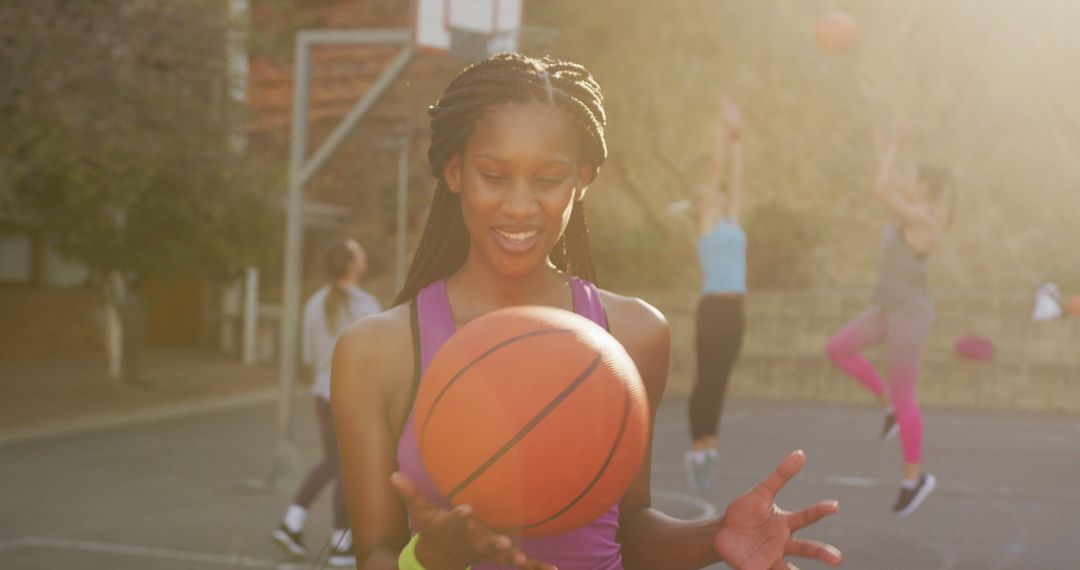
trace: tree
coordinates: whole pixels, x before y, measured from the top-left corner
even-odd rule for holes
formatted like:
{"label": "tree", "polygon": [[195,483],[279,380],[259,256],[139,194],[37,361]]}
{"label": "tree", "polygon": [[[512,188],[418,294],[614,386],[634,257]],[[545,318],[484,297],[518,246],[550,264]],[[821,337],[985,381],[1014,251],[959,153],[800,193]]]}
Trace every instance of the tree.
{"label": "tree", "polygon": [[[107,292],[111,346],[117,346],[122,329],[118,308],[125,303],[125,291],[147,277],[189,274],[225,276],[259,260],[273,244],[276,210],[267,190],[279,188],[269,170],[236,152],[229,142],[237,127],[238,108],[225,91],[229,87],[226,44],[231,22],[224,3],[213,0],[105,0],[94,2],[49,0],[16,6],[12,2],[0,5],[0,115],[0,192],[6,193],[7,219],[29,220],[58,251],[88,266]],[[113,377],[120,375],[118,354],[111,350]]]}

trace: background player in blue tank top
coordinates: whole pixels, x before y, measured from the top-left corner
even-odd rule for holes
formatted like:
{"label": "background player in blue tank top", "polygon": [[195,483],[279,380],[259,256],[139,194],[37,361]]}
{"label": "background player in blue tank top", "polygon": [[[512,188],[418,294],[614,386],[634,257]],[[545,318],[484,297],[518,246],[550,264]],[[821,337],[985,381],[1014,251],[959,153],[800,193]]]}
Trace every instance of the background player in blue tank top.
{"label": "background player in blue tank top", "polygon": [[711,156],[708,179],[699,198],[699,221],[698,254],[703,274],[703,294],[696,311],[696,347],[697,363],[695,384],[689,401],[689,417],[692,442],[684,457],[691,485],[701,491],[711,488],[713,477],[712,468],[718,453],[717,433],[730,374],[740,350],[744,331],[744,313],[743,298],[746,291],[746,258],[747,238],[738,221],[742,199],[742,180],[743,158],[741,140],[741,114],[735,100],[723,94],[719,99],[719,116],[716,122],[714,147]]}
{"label": "background player in blue tank top", "polygon": [[[597,84],[583,67],[567,62],[502,53],[462,71],[431,109],[433,138],[428,157],[437,185],[429,216],[396,308],[358,321],[341,337],[333,360],[332,407],[341,448],[341,461],[359,568],[396,569],[400,551],[410,543],[424,568],[456,570],[484,562],[539,568],[545,552],[518,551],[510,539],[483,528],[463,506],[447,512],[422,498],[411,481],[396,472],[395,450],[412,404],[411,380],[416,370],[409,306],[423,288],[443,279],[450,316],[457,327],[498,308],[531,303],[572,310],[570,275],[595,283],[588,243],[585,202],[588,187],[606,157],[604,103]],[[775,496],[806,462],[803,453],[795,452],[755,488],[733,501],[722,518],[692,522],[673,519],[651,508],[651,460],[646,459],[619,505],[617,536],[622,565],[629,568],[693,569],[723,561],[742,570],[786,569],[785,555],[810,557],[839,565],[841,555],[833,546],[794,538],[792,533],[838,510],[835,502],[822,502],[792,514],[776,507]],[[654,416],[667,382],[670,335],[664,316],[644,302],[599,290],[611,333],[627,350],[641,372]],[[584,561],[561,570],[592,570],[588,552],[579,553]],[[406,513],[411,515],[419,534],[411,538]]]}

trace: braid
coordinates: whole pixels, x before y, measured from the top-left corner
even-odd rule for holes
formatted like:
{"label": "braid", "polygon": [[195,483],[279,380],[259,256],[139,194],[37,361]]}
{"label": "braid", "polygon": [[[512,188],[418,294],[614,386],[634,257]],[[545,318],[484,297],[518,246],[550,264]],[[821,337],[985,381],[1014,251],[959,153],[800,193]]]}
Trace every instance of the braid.
{"label": "braid", "polygon": [[569,222],[562,237],[551,254],[552,261],[558,269],[571,273],[581,278],[595,283],[597,279],[588,238],[588,231],[585,204],[582,199],[574,203]]}
{"label": "braid", "polygon": [[408,271],[405,283],[395,300],[395,305],[411,301],[427,285],[449,275],[463,264],[468,250],[468,236],[461,213],[459,197],[450,191],[445,182],[439,179],[421,238]]}
{"label": "braid", "polygon": [[[461,152],[477,121],[491,106],[505,102],[533,100],[556,106],[567,112],[583,136],[586,159],[597,171],[607,155],[604,129],[607,122],[600,87],[586,69],[578,64],[548,58],[536,59],[519,54],[507,53],[497,55],[469,66],[451,82],[437,102],[428,109],[432,131],[428,157],[431,173],[438,181],[428,217],[402,289],[395,300],[395,305],[411,301],[426,286],[453,273],[463,264],[468,252],[469,238],[462,216],[459,197],[451,192],[442,176],[447,160]],[[550,257],[557,267],[591,281],[596,281],[590,252],[584,203],[578,200],[573,206],[567,229]]]}

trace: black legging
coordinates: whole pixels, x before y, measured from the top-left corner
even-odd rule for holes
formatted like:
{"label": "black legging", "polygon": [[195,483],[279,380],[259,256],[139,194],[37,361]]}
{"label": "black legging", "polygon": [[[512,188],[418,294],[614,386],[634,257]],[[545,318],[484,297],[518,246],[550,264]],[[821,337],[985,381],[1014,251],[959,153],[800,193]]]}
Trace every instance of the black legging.
{"label": "black legging", "polygon": [[690,428],[693,439],[716,435],[730,374],[740,350],[744,331],[744,310],[742,297],[730,295],[706,295],[699,303],[696,316],[697,377],[689,403]]}

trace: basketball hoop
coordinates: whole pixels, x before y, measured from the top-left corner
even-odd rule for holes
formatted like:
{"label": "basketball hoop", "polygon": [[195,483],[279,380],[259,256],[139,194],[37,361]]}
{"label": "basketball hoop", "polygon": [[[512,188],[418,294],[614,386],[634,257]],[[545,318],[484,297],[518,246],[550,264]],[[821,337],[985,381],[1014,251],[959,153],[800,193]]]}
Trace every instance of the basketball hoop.
{"label": "basketball hoop", "polygon": [[469,61],[476,61],[498,53],[520,51],[522,42],[523,30],[522,25],[523,9],[522,0],[414,0],[414,46],[423,51],[446,54]]}

